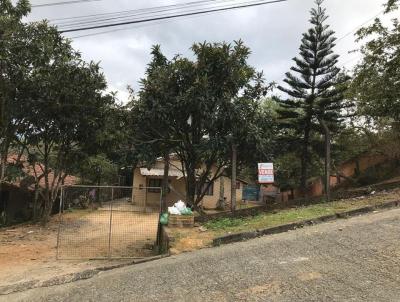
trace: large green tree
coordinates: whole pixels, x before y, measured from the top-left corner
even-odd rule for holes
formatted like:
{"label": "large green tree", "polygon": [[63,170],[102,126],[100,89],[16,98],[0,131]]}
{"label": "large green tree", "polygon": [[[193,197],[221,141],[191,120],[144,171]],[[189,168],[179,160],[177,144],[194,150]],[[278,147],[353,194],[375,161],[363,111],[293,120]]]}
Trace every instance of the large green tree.
{"label": "large green tree", "polygon": [[[400,123],[400,23],[398,18],[393,18],[391,26],[385,26],[378,17],[373,24],[358,31],[357,36],[359,41],[368,39],[361,49],[362,59],[360,63],[355,67],[354,74],[354,78],[351,85],[351,95],[356,100],[360,114],[377,119],[390,119],[396,123]],[[394,11],[398,11],[398,1],[389,1],[387,5],[387,13]]]}
{"label": "large green tree", "polygon": [[210,185],[224,173],[226,166],[230,163],[231,147],[234,143],[239,153],[251,144],[254,149],[261,146],[260,137],[270,132],[263,133],[258,125],[260,121],[259,100],[264,94],[266,90],[261,74],[257,73],[247,62],[250,50],[239,41],[232,45],[225,43],[203,43],[193,45],[194,61],[176,55],[172,60],[166,60],[156,47],[153,51],[153,60],[147,73],[147,78],[142,81],[143,85],[137,105],[142,112],[141,116],[153,122],[149,129],[147,140],[158,143],[159,147],[163,142],[168,142],[167,150],[175,152],[181,160],[186,183],[186,201],[198,207]]}
{"label": "large green tree", "polygon": [[28,38],[25,31],[25,27],[21,20],[25,16],[29,13],[30,9],[29,1],[25,0],[18,1],[14,6],[11,0],[2,0],[0,3],[0,181],[4,180],[6,176],[7,158],[9,150],[15,138],[17,130],[22,120],[16,119],[16,115],[20,110],[20,106],[26,94],[25,86],[26,78],[29,68],[29,58],[33,56],[26,44]]}
{"label": "large green tree", "polygon": [[280,101],[281,109],[278,110],[281,118],[281,125],[288,129],[288,134],[297,138],[293,141],[298,143],[301,148],[301,187],[305,192],[311,156],[312,134],[319,131],[325,135],[325,159],[326,189],[329,194],[330,156],[330,150],[331,132],[336,129],[341,118],[341,109],[343,105],[343,93],[346,87],[342,84],[346,81],[346,77],[339,74],[340,70],[337,65],[339,55],[334,54],[335,39],[334,33],[326,23],[327,18],[326,11],[322,6],[323,0],[316,0],[316,7],[311,9],[311,17],[310,22],[312,26],[303,36],[300,47],[300,57],[294,58],[295,66],[291,67],[292,72],[287,72],[284,81],[288,86],[277,86],[281,91],[289,95],[289,99]]}
{"label": "large green tree", "polygon": [[113,101],[113,97],[105,94],[106,82],[98,64],[84,62],[79,53],[72,48],[70,42],[61,36],[56,29],[43,22],[27,24],[26,31],[30,38],[27,47],[36,55],[30,62],[30,70],[26,86],[30,91],[23,103],[17,118],[23,120],[23,124],[18,133],[19,146],[27,153],[29,162],[35,175],[36,193],[35,216],[46,223],[51,213],[53,205],[58,196],[60,187],[68,173],[72,172],[73,163],[85,156],[90,146],[96,143],[96,133],[104,124],[106,114]]}
{"label": "large green tree", "polygon": [[151,49],[152,59],[148,65],[146,70],[145,77],[141,81],[141,88],[139,94],[139,102],[135,102],[135,96],[133,91],[131,91],[132,103],[133,103],[132,114],[136,117],[134,118],[135,148],[138,159],[149,163],[153,162],[158,156],[162,156],[164,160],[164,174],[162,186],[161,207],[162,212],[167,211],[166,202],[166,195],[168,191],[168,177],[170,162],[170,152],[177,146],[177,142],[173,135],[173,126],[175,122],[174,110],[175,106],[175,100],[179,87],[171,76],[174,72],[172,62],[167,59],[162,53],[158,44]]}

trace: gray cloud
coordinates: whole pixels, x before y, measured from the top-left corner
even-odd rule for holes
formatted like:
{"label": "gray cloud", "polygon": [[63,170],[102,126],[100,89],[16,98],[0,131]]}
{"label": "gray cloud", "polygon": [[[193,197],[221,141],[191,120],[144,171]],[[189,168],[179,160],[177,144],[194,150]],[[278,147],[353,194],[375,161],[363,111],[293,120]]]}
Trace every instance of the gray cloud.
{"label": "gray cloud", "polygon": [[[138,80],[143,76],[146,65],[150,59],[150,47],[155,44],[160,44],[164,53],[170,57],[178,53],[187,56],[191,56],[190,47],[194,42],[215,42],[241,39],[253,50],[249,62],[259,70],[263,70],[266,80],[280,82],[292,64],[291,58],[297,55],[301,35],[309,26],[309,10],[314,5],[312,0],[289,0],[288,2],[237,10],[183,18],[141,25],[121,27],[125,30],[95,36],[78,38],[73,40],[74,47],[81,51],[86,60],[100,61],[111,90],[116,90],[121,101],[125,101],[127,97],[126,86],[130,85],[139,90]],[[154,1],[103,0],[73,5],[42,8],[34,8],[28,20],[50,19],[141,8],[187,2],[190,0],[170,1]],[[341,37],[381,11],[384,0],[326,0],[325,5],[330,16],[328,20],[337,37]],[[349,50],[357,48],[352,34],[338,43],[335,51],[341,55],[340,64],[347,63],[347,69],[357,62],[358,54],[348,54]],[[65,36],[69,37],[110,30],[112,29],[103,29],[74,33],[66,33]],[[33,0],[34,4],[47,3],[55,0]]]}

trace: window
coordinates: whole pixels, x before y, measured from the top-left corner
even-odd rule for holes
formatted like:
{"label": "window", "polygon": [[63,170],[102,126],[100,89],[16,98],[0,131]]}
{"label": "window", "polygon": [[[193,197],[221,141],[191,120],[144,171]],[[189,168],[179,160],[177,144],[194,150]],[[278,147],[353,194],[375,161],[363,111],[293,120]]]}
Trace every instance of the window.
{"label": "window", "polygon": [[[205,192],[205,196],[211,196],[213,195],[213,191],[214,183],[212,182],[213,183],[207,182],[205,182],[199,191],[199,187],[197,191],[201,194],[206,190],[206,189],[208,190]],[[211,185],[207,189],[207,187],[209,184]],[[197,186],[198,188],[198,185]]]}
{"label": "window", "polygon": [[148,192],[151,193],[160,193],[161,191],[162,183],[162,179],[149,179],[148,184]]}
{"label": "window", "polygon": [[241,182],[240,181],[236,181],[236,188],[238,191],[241,187]]}

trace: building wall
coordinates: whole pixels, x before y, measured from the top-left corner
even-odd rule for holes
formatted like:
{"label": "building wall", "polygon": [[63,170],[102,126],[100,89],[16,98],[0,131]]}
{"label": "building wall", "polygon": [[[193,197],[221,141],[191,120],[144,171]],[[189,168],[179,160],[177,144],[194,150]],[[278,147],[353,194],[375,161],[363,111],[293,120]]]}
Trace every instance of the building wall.
{"label": "building wall", "polygon": [[0,206],[1,208],[5,207],[6,219],[6,224],[11,224],[17,222],[22,222],[31,219],[32,215],[33,194],[16,186],[4,184],[0,185],[0,196],[2,200],[0,202],[2,203]]}
{"label": "building wall", "polygon": [[[343,176],[349,177],[353,177],[358,168],[360,173],[365,171],[369,168],[375,166],[384,162],[388,160],[387,156],[381,155],[377,155],[365,154],[355,159],[345,162],[340,165],[338,169]],[[307,192],[307,196],[314,197],[320,196],[324,194],[324,186],[322,178],[319,178],[309,185]],[[277,201],[286,202],[292,199],[301,198],[302,196],[300,190],[296,189],[295,190],[282,192],[279,196]],[[336,176],[330,176],[330,185],[332,188],[338,185],[344,179]]]}
{"label": "building wall", "polygon": [[[132,202],[140,206],[159,206],[160,202],[160,193],[154,193],[146,191],[145,187],[147,187],[150,179],[162,179],[162,177],[152,176],[144,176],[140,174],[140,168],[135,168],[134,174],[132,198]],[[229,203],[231,199],[231,182],[229,178],[225,177],[221,177],[214,182],[213,191],[213,195],[205,195],[202,201],[202,206],[206,209],[216,209],[218,201],[220,197],[220,191],[221,181],[223,181],[224,191],[224,196]],[[167,195],[167,203],[169,207],[179,200],[185,201],[186,193],[186,187],[184,178],[177,179],[176,177],[169,177],[170,185],[172,188]],[[243,185],[241,182],[240,189],[236,189],[236,198],[238,202],[242,199],[242,191]],[[178,160],[171,161],[173,167],[174,166],[179,168],[182,166]],[[154,166],[154,168],[163,169],[164,164],[161,162],[157,162]],[[215,173],[215,169],[213,169],[213,173]]]}
{"label": "building wall", "polygon": [[377,154],[375,155],[371,155],[367,154],[365,155],[359,157],[359,158],[343,163],[340,167],[340,172],[344,175],[348,177],[354,176],[355,172],[358,167],[359,171],[359,172],[363,172],[369,168],[375,166],[388,160],[387,156]]}

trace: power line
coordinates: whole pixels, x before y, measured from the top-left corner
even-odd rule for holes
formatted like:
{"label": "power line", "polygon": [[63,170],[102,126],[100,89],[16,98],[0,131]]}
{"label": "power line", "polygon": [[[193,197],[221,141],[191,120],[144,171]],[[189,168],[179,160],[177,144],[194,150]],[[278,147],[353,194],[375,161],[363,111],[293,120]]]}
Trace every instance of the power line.
{"label": "power line", "polygon": [[54,2],[50,3],[38,4],[31,5],[32,8],[38,8],[43,7],[56,6],[72,4],[76,4],[86,2],[101,1],[103,0],[70,0],[72,1]]}
{"label": "power line", "polygon": [[271,1],[264,1],[256,3],[237,5],[221,8],[212,9],[200,11],[190,12],[158,17],[154,17],[146,19],[127,21],[126,22],[112,23],[94,26],[81,27],[63,30],[58,31],[61,33],[72,32],[87,30],[103,28],[119,26],[124,25],[134,24],[153,21],[168,19],[176,18],[186,16],[190,16],[208,13],[210,12],[214,12],[231,10],[249,7],[253,7],[258,6],[275,3],[289,1],[287,0],[275,0]]}
{"label": "power line", "polygon": [[92,14],[79,16],[66,17],[62,18],[50,19],[48,20],[52,22],[55,21],[69,20],[80,19],[86,19],[92,17],[116,15],[134,12],[149,11],[158,10],[156,9],[165,8],[180,7],[182,6],[208,2],[214,2],[218,0],[204,0],[202,1],[195,1],[186,3],[170,5],[160,6],[148,8],[139,9],[127,10],[105,13]]}
{"label": "power line", "polygon": [[[157,22],[150,22],[142,24],[136,24],[136,25],[124,28],[111,29],[111,30],[104,31],[74,36],[68,37],[71,39],[77,39],[85,37],[95,36],[110,33],[122,31],[125,31],[133,29],[146,27],[151,26],[168,23],[174,21],[171,19],[167,20],[161,20]],[[201,17],[199,16],[183,16],[185,17],[181,17],[181,19],[187,19],[195,17]],[[211,13],[205,13],[208,14],[213,14],[213,12],[209,12]]]}
{"label": "power line", "polygon": [[[345,34],[341,37],[336,40],[336,44],[344,39],[353,33],[357,30],[361,28],[376,18],[380,15],[386,11],[384,10],[382,10],[374,16],[370,18],[361,24],[357,26],[350,31]],[[342,68],[356,60],[362,58],[362,55],[358,55],[358,56],[352,58],[346,61],[342,64],[341,63],[341,68]]]}
{"label": "power line", "polygon": [[[179,5],[170,6],[146,9],[137,11],[133,14],[117,17],[113,17],[106,19],[102,19],[85,21],[76,23],[75,25],[81,25],[86,28],[92,23],[98,23],[104,21],[116,19],[121,20],[129,18],[127,24],[130,24],[144,22],[171,18],[175,18],[181,16],[188,16],[196,14],[207,13],[211,12],[216,11],[238,8],[245,6],[249,6],[266,4],[264,0],[240,1],[242,5],[234,5],[234,3],[226,4],[226,6],[219,6],[215,7],[207,5],[207,7],[199,7],[191,10],[179,11],[175,11],[179,8],[184,8],[184,6],[190,6],[187,8],[191,8],[195,6],[203,6],[207,3],[220,5],[219,4],[225,5],[223,3],[235,1],[233,0],[210,0],[206,1],[201,1],[191,2]],[[105,27],[112,26],[117,26],[122,24],[118,23],[106,23],[104,24],[100,24],[100,28],[106,25]],[[66,24],[67,28],[61,28],[59,32],[67,32],[73,24]],[[159,13],[165,11],[170,11],[174,11],[173,14],[164,14],[160,15]],[[132,16],[137,16],[140,15],[144,15],[143,19],[135,18],[131,19]],[[280,0],[275,2],[281,2]],[[135,22],[139,20],[141,22]],[[99,24],[95,25],[99,27]]]}
{"label": "power line", "polygon": [[[179,5],[162,6],[153,8],[134,10],[130,10],[131,13],[127,13],[123,14],[119,13],[102,19],[98,19],[94,18],[86,20],[82,20],[74,22],[70,22],[58,23],[57,26],[66,26],[68,27],[76,25],[88,26],[90,24],[113,20],[123,19],[130,18],[136,16],[143,16],[149,18],[153,15],[156,15],[160,13],[165,12],[171,11],[173,12],[185,7],[190,8],[194,7],[203,6],[207,3],[216,4],[222,4],[225,2],[231,2],[236,0],[208,0],[204,1],[200,1],[184,3]],[[202,8],[207,10],[207,7]],[[201,10],[201,7],[197,8]]]}
{"label": "power line", "polygon": [[386,11],[384,9],[377,14],[371,18],[367,20],[361,24],[357,26],[347,33],[341,37],[336,40],[336,43],[339,42],[347,37],[353,33],[357,30],[361,28],[367,24],[371,21],[378,17],[380,15]]}
{"label": "power line", "polygon": [[[170,19],[168,20],[159,20],[159,22],[151,22],[151,24],[149,20],[148,24],[142,24],[126,28],[120,28],[99,32],[69,37],[72,39],[94,36],[110,33],[114,32],[121,31],[129,30],[133,28],[137,28],[141,27],[154,25],[172,21],[174,20]],[[190,2],[187,4],[193,3],[216,2],[220,0],[213,0],[211,1],[202,1]],[[184,16],[180,18],[191,18],[196,16]],[[203,14],[210,14],[215,13],[212,11],[210,12],[206,12]],[[222,0],[222,2],[232,1],[234,0]],[[255,1],[254,0],[251,2],[258,2],[261,0]]]}
{"label": "power line", "polygon": [[[130,30],[134,28],[140,28],[149,26],[158,25],[163,23],[172,22],[173,20],[169,19],[171,20],[163,20],[156,22],[151,22],[144,24],[138,24],[130,27],[124,28],[110,29],[112,30],[103,31],[95,33],[92,33],[75,36],[69,37],[71,39],[77,39],[85,37],[95,36],[114,32]],[[191,17],[182,17],[182,19],[189,18]]]}

